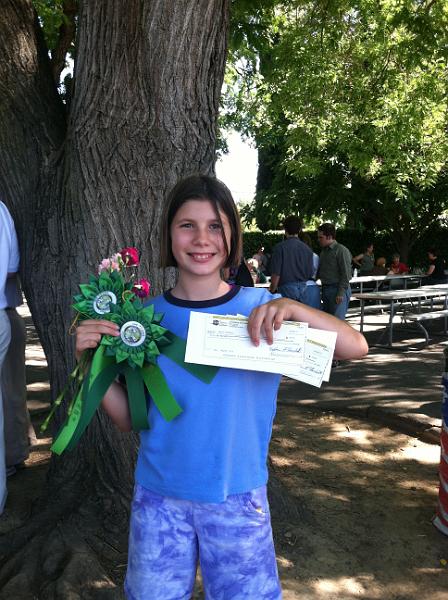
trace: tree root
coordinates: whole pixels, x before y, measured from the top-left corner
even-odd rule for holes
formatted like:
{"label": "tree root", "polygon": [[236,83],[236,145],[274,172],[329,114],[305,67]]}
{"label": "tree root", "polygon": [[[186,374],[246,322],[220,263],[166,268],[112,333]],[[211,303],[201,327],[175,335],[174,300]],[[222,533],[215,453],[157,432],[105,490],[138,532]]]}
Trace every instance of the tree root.
{"label": "tree root", "polygon": [[0,543],[0,600],[91,600],[95,599],[118,600],[123,598],[122,585],[126,563],[128,511],[124,509],[122,501],[116,495],[113,503],[110,499],[84,498],[82,505],[79,500],[68,502],[64,495],[65,502],[58,502],[56,498],[48,505],[42,499],[35,505],[32,516],[25,525],[4,535]]}

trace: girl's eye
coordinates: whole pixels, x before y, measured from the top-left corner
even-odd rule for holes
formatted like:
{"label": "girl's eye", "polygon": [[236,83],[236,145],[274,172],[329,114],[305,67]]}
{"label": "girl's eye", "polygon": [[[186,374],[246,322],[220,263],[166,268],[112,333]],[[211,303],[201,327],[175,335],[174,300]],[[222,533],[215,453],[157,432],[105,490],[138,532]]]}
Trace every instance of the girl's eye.
{"label": "girl's eye", "polygon": [[192,226],[192,224],[190,223],[184,223],[180,224],[180,227],[183,228],[191,228]]}
{"label": "girl's eye", "polygon": [[222,228],[221,224],[217,223],[215,223],[210,226],[212,230],[221,230]]}

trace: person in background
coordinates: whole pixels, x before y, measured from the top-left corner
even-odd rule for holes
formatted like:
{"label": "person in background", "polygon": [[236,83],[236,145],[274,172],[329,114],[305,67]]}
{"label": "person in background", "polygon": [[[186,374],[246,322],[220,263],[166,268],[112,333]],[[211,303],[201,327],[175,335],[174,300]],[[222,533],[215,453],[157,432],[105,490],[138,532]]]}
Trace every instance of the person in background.
{"label": "person in background", "polygon": [[30,443],[35,443],[36,437],[33,426],[31,423],[26,401],[26,373],[25,358],[26,330],[24,321],[15,308],[24,303],[17,275],[8,278],[5,289],[8,306],[6,310],[11,325],[11,340],[3,367],[1,382],[3,401],[6,473],[7,477],[15,474],[17,470],[25,467],[24,462],[29,456]]}
{"label": "person in background", "polygon": [[252,258],[256,260],[258,263],[258,269],[261,273],[265,274],[267,273],[268,263],[268,258],[264,252],[264,248],[262,245],[253,256]]}
{"label": "person in background", "polygon": [[[6,310],[8,303],[5,291],[7,279],[17,273],[19,266],[19,252],[16,232],[12,218],[5,204],[0,201],[0,375],[1,377],[4,360],[10,343],[11,333],[10,321],[9,321]],[[6,483],[6,470],[4,436],[4,421],[2,392],[0,387],[0,514],[3,512],[7,494]]]}
{"label": "person in background", "polygon": [[448,277],[445,273],[446,265],[446,261],[442,258],[438,256],[438,251],[434,248],[430,248],[428,251],[429,266],[427,271],[425,275],[427,276],[425,280],[425,284],[433,284],[448,283]]}
{"label": "person in background", "polygon": [[254,284],[262,283],[266,283],[267,279],[264,274],[264,273],[260,271],[258,262],[255,258],[247,259],[247,265],[251,275]]}
{"label": "person in background", "polygon": [[364,252],[360,254],[353,258],[353,262],[359,270],[358,275],[361,276],[371,275],[374,268],[375,263],[374,252],[374,247],[372,242],[368,242],[365,247]]}
{"label": "person in background", "polygon": [[237,285],[245,287],[254,287],[254,282],[246,260],[242,257],[238,267],[224,268],[222,272],[222,279],[226,282],[233,286]]}
{"label": "person in background", "polygon": [[313,251],[312,242],[310,235],[302,231],[300,235],[300,239],[312,250],[313,254],[313,269],[312,278],[308,279],[306,283],[307,288],[305,293],[307,300],[307,305],[317,309],[321,311],[321,293],[320,286],[316,283],[317,275],[319,264],[319,256]]}
{"label": "person in background", "polygon": [[350,287],[352,256],[349,250],[344,246],[336,241],[336,230],[334,224],[330,223],[324,223],[318,227],[318,241],[322,249],[320,256],[318,275],[321,281],[322,287],[322,307],[324,311],[344,321],[351,295],[351,289]]}
{"label": "person in background", "polygon": [[302,231],[302,220],[297,216],[291,215],[286,218],[284,222],[285,235],[286,239],[275,246],[272,254],[270,266],[271,273],[270,292],[275,293],[276,289],[283,296],[301,302],[310,306],[306,282],[313,278],[313,251],[303,242],[298,238]]}
{"label": "person in background", "polygon": [[387,275],[396,275],[408,273],[410,269],[409,268],[405,263],[400,262],[400,255],[396,252],[392,257],[392,261],[388,271]]}
{"label": "person in background", "polygon": [[387,271],[386,266],[386,258],[384,257],[379,257],[376,262],[374,269],[373,267],[372,275],[386,275]]}

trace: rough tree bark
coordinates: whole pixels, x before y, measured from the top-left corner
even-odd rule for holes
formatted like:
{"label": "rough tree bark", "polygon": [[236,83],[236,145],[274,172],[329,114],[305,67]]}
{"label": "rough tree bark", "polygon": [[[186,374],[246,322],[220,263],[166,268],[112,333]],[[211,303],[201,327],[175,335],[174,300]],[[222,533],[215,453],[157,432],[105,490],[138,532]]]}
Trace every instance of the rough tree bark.
{"label": "rough tree bark", "polygon": [[[25,293],[48,360],[53,398],[73,366],[73,344],[67,333],[71,319],[70,300],[79,282],[84,280],[101,258],[125,245],[135,245],[143,251],[142,271],[149,274],[155,291],[160,291],[171,276],[158,268],[159,218],[166,192],[180,177],[193,172],[213,173],[218,105],[225,63],[229,0],[82,0],[78,17],[74,81],[69,114],[58,96],[39,25],[30,0],[3,0],[0,17],[0,193],[15,218],[22,255],[21,272]],[[0,588],[8,598],[86,598],[119,594],[107,574],[108,555],[105,549],[124,543],[136,442],[134,436],[117,434],[104,414],[98,413],[76,451],[52,460],[45,497],[28,525],[0,542]],[[86,534],[73,537],[73,526]]]}

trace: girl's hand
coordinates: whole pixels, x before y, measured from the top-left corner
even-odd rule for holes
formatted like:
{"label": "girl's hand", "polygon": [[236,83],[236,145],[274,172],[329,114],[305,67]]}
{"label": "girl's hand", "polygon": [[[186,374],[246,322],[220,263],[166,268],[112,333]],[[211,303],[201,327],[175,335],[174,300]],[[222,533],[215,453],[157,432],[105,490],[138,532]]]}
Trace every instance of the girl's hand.
{"label": "girl's hand", "polygon": [[248,332],[253,343],[258,346],[260,342],[260,337],[264,335],[268,344],[273,344],[273,331],[278,330],[285,320],[306,322],[310,327],[337,332],[337,337],[335,349],[335,357],[342,360],[347,360],[363,357],[368,351],[368,345],[363,335],[354,329],[344,321],[324,312],[287,298],[280,298],[259,306],[251,312],[248,322]]}
{"label": "girl's hand", "polygon": [[90,319],[81,322],[76,330],[76,342],[75,351],[76,359],[78,362],[82,354],[87,349],[96,348],[99,344],[103,335],[110,335],[115,337],[119,335],[119,328],[116,324],[106,320],[94,320]]}
{"label": "girl's hand", "polygon": [[248,324],[248,331],[251,339],[255,346],[259,345],[261,336],[265,337],[268,344],[273,344],[273,330],[279,330],[284,320],[295,320],[294,315],[297,310],[298,303],[292,300],[285,298],[280,298],[259,306],[252,311],[249,317]]}

